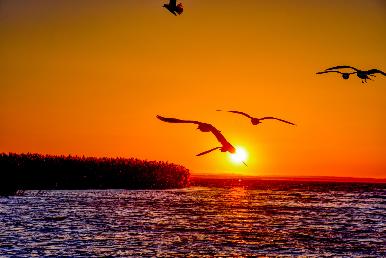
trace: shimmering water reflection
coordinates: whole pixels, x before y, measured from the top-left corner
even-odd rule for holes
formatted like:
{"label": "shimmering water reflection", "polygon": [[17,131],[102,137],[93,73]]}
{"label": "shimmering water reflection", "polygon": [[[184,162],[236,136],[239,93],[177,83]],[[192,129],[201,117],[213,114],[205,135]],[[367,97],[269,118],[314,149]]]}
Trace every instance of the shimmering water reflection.
{"label": "shimmering water reflection", "polygon": [[342,185],[290,183],[282,187],[269,183],[271,186],[194,187],[178,190],[142,191],[113,190],[83,191],[27,191],[25,195],[0,199],[0,254],[29,257],[33,255],[42,256],[131,256],[210,255],[313,255],[386,256],[385,241],[385,215],[386,202],[385,185],[346,184]]}

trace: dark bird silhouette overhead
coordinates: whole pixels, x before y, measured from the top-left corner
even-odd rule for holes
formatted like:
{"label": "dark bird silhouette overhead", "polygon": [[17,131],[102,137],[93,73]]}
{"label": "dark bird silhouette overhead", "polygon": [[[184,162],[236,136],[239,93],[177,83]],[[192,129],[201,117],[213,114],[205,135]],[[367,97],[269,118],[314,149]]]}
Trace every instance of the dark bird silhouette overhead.
{"label": "dark bird silhouette overhead", "polygon": [[[367,80],[373,80],[369,77],[376,77],[375,74],[378,73],[382,75],[386,76],[386,73],[380,70],[376,69],[365,70],[361,70],[351,66],[343,65],[339,65],[341,66],[336,66],[329,68],[325,69],[325,71],[319,72],[316,74],[322,74],[332,72],[338,73],[342,74],[343,79],[348,79],[350,74],[356,74],[358,78],[362,79],[362,83],[367,83]],[[351,69],[354,71],[348,73],[339,71],[341,69]]]}
{"label": "dark bird silhouette overhead", "polygon": [[[164,122],[173,123],[189,123],[198,125],[197,129],[201,131],[202,132],[211,132],[216,138],[220,143],[223,146],[213,148],[209,150],[200,153],[195,156],[201,156],[211,152],[215,150],[220,149],[221,152],[226,152],[235,153],[236,151],[235,147],[230,143],[228,142],[220,131],[210,124],[192,120],[183,120],[175,118],[168,118],[157,115],[156,117],[159,119]],[[246,165],[244,162],[243,163]]]}
{"label": "dark bird silhouette overhead", "polygon": [[[274,117],[270,117],[270,116],[259,118],[253,117],[246,113],[239,111],[227,111],[225,112],[229,112],[242,115],[250,119],[252,124],[255,125],[260,124],[262,120],[268,120],[270,119],[274,120],[278,120],[278,121],[293,125],[295,125],[294,123],[281,119]],[[224,111],[222,110],[215,110],[218,111]]]}
{"label": "dark bird silhouette overhead", "polygon": [[167,9],[170,12],[176,16],[178,15],[176,14],[181,15],[183,12],[183,7],[182,3],[177,4],[176,0],[170,0],[168,4],[164,4],[163,7]]}

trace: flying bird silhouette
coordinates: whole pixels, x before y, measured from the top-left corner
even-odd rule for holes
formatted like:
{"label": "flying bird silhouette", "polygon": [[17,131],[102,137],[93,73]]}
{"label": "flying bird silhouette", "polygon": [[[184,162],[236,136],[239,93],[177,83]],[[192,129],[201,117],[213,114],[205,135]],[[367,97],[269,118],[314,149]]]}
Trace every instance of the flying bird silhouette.
{"label": "flying bird silhouette", "polygon": [[[367,83],[367,80],[373,80],[368,76],[375,77],[376,77],[375,74],[378,73],[382,75],[386,76],[386,72],[385,74],[383,71],[376,69],[365,70],[361,70],[351,66],[343,65],[339,65],[341,66],[336,66],[329,68],[325,69],[325,71],[317,73],[317,74],[321,74],[331,72],[336,72],[342,74],[342,76],[344,79],[348,79],[350,74],[356,74],[358,78],[362,79],[362,83]],[[343,73],[339,71],[335,71],[340,69],[351,69],[355,71],[348,73]]]}
{"label": "flying bird silhouette", "polygon": [[183,7],[182,3],[179,3],[177,6],[176,0],[170,0],[169,3],[170,4],[164,4],[163,7],[167,9],[170,12],[176,16],[178,15],[176,14],[181,15],[183,12]]}
{"label": "flying bird silhouette", "polygon": [[[295,125],[294,123],[281,119],[274,117],[265,117],[259,118],[253,117],[246,113],[239,111],[226,111],[224,112],[229,112],[239,114],[244,116],[250,119],[251,119],[251,123],[254,125],[260,124],[262,120],[266,120],[271,119],[276,120],[293,125]],[[224,111],[222,110],[215,110],[218,111]]]}
{"label": "flying bird silhouette", "polygon": [[[219,147],[216,147],[198,154],[195,156],[201,156],[211,152],[215,150],[220,149],[221,152],[226,152],[235,153],[236,151],[235,147],[230,143],[228,142],[220,131],[210,124],[192,120],[183,120],[175,118],[168,118],[157,115],[156,117],[162,121],[164,122],[173,123],[189,123],[198,125],[197,129],[201,131],[202,132],[211,132],[221,144],[223,146]],[[243,160],[242,162],[247,166]]]}

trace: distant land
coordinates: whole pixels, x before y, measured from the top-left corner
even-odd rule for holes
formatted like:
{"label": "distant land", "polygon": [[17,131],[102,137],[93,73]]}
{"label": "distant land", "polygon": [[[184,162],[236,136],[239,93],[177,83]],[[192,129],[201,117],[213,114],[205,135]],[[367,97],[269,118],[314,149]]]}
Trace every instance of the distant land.
{"label": "distant land", "polygon": [[192,173],[190,177],[192,181],[199,179],[229,179],[252,180],[267,180],[265,181],[272,180],[284,181],[313,182],[353,182],[362,183],[360,182],[367,183],[386,183],[386,178],[367,178],[345,177],[323,176],[296,176],[292,177],[276,176],[249,176],[222,174],[218,175],[210,174]]}
{"label": "distant land", "polygon": [[154,161],[142,160],[134,158],[110,158],[106,157],[102,158],[73,156],[69,155],[65,156],[44,155],[35,153],[19,154],[11,153],[0,153],[0,195],[11,195],[24,190],[94,189],[156,189],[185,188],[189,183],[189,179],[190,173],[188,169],[180,165],[161,161]]}

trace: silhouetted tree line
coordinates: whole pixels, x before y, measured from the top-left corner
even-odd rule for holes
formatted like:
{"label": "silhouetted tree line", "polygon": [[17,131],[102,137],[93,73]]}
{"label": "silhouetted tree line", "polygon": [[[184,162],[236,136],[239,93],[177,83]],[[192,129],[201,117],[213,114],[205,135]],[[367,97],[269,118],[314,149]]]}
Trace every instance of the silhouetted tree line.
{"label": "silhouetted tree line", "polygon": [[27,154],[2,153],[0,156],[0,195],[5,195],[14,194],[19,190],[75,189],[151,189],[184,188],[188,183],[190,174],[188,169],[180,165],[161,161],[146,161],[133,158],[102,158],[70,156],[58,156],[34,154],[27,153]]}

